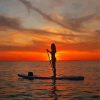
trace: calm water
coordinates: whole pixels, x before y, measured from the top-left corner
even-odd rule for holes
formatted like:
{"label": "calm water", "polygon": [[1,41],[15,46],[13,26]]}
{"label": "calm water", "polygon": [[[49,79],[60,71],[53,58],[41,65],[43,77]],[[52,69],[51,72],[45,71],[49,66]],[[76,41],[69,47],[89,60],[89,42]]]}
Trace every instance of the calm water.
{"label": "calm water", "polygon": [[54,85],[53,80],[27,80],[19,78],[17,76],[18,73],[26,73],[29,71],[33,71],[34,74],[40,76],[51,76],[52,74],[49,62],[0,62],[0,100],[100,100],[100,62],[98,61],[63,61],[57,63],[57,76],[68,76],[72,75],[76,76],[78,75],[82,75],[86,78],[85,79],[84,81],[80,81],[74,82],[76,81],[61,80],[57,80],[55,84]]}

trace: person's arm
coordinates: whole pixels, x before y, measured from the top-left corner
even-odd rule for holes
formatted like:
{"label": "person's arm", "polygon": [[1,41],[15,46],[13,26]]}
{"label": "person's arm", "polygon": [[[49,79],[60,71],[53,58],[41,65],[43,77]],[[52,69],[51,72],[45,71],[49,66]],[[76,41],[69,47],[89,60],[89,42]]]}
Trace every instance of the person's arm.
{"label": "person's arm", "polygon": [[51,53],[51,51],[47,49],[46,48],[47,52]]}

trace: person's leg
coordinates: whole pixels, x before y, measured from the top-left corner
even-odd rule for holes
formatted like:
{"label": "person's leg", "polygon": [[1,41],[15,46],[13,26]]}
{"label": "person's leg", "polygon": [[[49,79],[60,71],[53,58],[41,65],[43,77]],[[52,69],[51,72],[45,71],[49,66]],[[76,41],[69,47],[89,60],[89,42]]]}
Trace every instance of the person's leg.
{"label": "person's leg", "polygon": [[56,78],[56,65],[54,61],[53,66],[53,77]]}

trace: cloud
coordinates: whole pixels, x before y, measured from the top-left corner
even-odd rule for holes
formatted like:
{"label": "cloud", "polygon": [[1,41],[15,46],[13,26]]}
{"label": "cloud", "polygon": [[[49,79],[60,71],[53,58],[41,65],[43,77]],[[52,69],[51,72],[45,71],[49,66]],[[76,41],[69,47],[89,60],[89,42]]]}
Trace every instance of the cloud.
{"label": "cloud", "polygon": [[1,15],[0,16],[0,30],[13,29],[20,29],[21,28],[20,24],[20,20],[17,18],[13,18]]}
{"label": "cloud", "polygon": [[57,20],[53,18],[49,15],[45,13],[31,4],[29,1],[25,0],[18,0],[20,1],[26,6],[28,10],[30,9],[35,11],[40,14],[43,18],[56,24],[61,26],[62,27],[67,29],[71,27],[66,25],[65,25]]}
{"label": "cloud", "polygon": [[[51,48],[50,47],[51,42],[54,42],[49,40],[51,39],[49,38],[47,38],[48,40],[49,41],[45,40],[41,41],[35,40],[33,37],[33,41],[28,42],[26,41],[29,45],[23,45],[25,46],[22,45],[21,47],[21,44],[19,45],[14,44],[15,42],[14,43],[13,41],[13,45],[7,45],[6,43],[2,45],[0,45],[0,51],[31,51],[44,52],[47,48]],[[87,41],[81,42],[63,42],[58,40],[57,42],[55,39],[54,43],[56,43],[57,49],[59,51],[64,51],[62,50],[69,51],[85,51],[89,52],[94,51],[100,51],[100,45],[99,47],[100,42],[95,41],[85,42]],[[32,44],[30,45],[30,42]],[[43,40],[43,37],[42,38]]]}
{"label": "cloud", "polygon": [[69,21],[68,22],[71,28],[74,30],[82,32],[87,32],[85,31],[89,32],[83,27],[83,25],[85,22],[94,20],[98,17],[97,14],[98,13],[95,13],[93,14],[79,18],[68,19],[70,20],[68,21],[68,20],[66,21],[65,22]]}
{"label": "cloud", "polygon": [[34,34],[43,35],[47,35],[48,34],[50,36],[55,35],[56,36],[60,36],[60,35],[68,37],[81,37],[81,36],[85,37],[86,35],[71,34],[67,33],[69,34],[62,32],[63,33],[59,32],[50,32],[49,30],[47,31],[48,30],[36,29],[28,29],[24,28],[21,24],[21,20],[18,19],[20,18],[13,18],[1,15],[0,16],[0,30],[3,31],[11,29],[19,31],[19,32],[22,31],[22,33],[28,32],[26,33],[31,34],[29,33]]}
{"label": "cloud", "polygon": [[100,30],[96,30],[95,33],[98,33],[96,34],[100,35]]}
{"label": "cloud", "polygon": [[[0,39],[0,50],[3,51],[32,51],[44,52],[46,48],[49,48],[51,43],[53,42],[57,45],[59,50],[72,50],[87,51],[85,50],[90,51],[88,50],[92,51],[99,50],[100,48],[99,44],[100,42],[100,41],[97,41],[97,37],[84,35],[85,36],[79,35],[75,35],[71,34],[67,35],[67,34],[56,33],[52,34],[52,32],[44,31],[46,30],[30,29],[25,29],[27,30],[23,30],[15,32],[10,32],[11,33],[10,34],[5,36]],[[8,34],[9,32],[5,32]]]}
{"label": "cloud", "polygon": [[[66,50],[68,46],[67,44],[69,44],[70,46],[74,47],[74,46],[72,46],[72,44],[74,44],[77,45],[79,42],[81,42],[83,39],[88,39],[89,40],[91,38],[91,36],[86,36],[85,34],[83,37],[82,35],[64,34],[64,33],[60,33],[59,32],[57,33],[55,32],[54,34],[53,32],[45,31],[45,30],[39,30],[39,29],[24,29],[23,27],[21,30],[18,30],[16,31],[15,29],[14,31],[10,32],[9,31],[6,31],[4,32],[3,33],[1,32],[1,34],[0,34],[0,49],[1,51],[9,51],[10,50],[10,51],[13,51],[14,50],[14,51],[39,51],[40,52],[40,51],[43,52],[44,51],[44,49],[49,48],[50,43],[51,44],[51,42],[55,42],[57,45],[59,45],[59,43],[63,45],[63,44],[66,44],[66,46],[64,45],[64,47],[62,47],[62,50],[63,48]],[[81,39],[81,41],[78,41],[78,42],[75,39]],[[44,49],[41,48],[44,47]],[[64,48],[65,46],[66,48]],[[2,35],[2,34],[4,34]],[[43,46],[41,47],[41,46]],[[4,35],[5,34],[5,35]],[[76,44],[75,43],[76,43]],[[71,44],[71,45],[70,44]]]}
{"label": "cloud", "polygon": [[[39,44],[41,45],[47,43],[49,40],[49,43],[53,41],[53,42],[68,43],[72,43],[76,42],[74,43],[78,42],[76,43],[83,41],[91,40],[91,39],[95,41],[96,40],[97,42],[97,37],[94,37],[90,35],[78,34],[71,34],[62,32],[62,33],[58,31],[59,32],[50,32],[49,30],[47,31],[48,30],[34,29],[27,29],[23,27],[22,28],[21,21],[20,22],[18,18],[11,18],[3,16],[4,17],[0,17],[0,30],[3,26],[3,29],[1,30],[10,29],[14,29],[14,31],[9,33],[10,32],[5,31],[5,32],[6,33],[2,32],[0,34],[1,37],[0,42],[1,47],[3,43],[4,46],[13,46],[15,45],[14,49],[17,46],[22,47],[20,46],[25,47],[34,45],[34,47],[37,43],[39,46]],[[17,33],[16,31],[17,29]],[[4,20],[1,20],[2,19]]]}
{"label": "cloud", "polygon": [[[48,48],[49,48],[50,43],[53,42],[57,43],[57,45],[62,44],[62,48],[60,49],[71,50],[92,50],[100,50],[100,48],[98,44],[100,43],[99,38],[97,38],[99,34],[99,30],[96,31],[94,35],[87,35],[81,34],[81,31],[78,35],[77,33],[73,34],[67,33],[69,34],[62,32],[62,33],[58,31],[59,32],[51,32],[46,30],[36,29],[27,29],[23,27],[22,28],[21,22],[22,21],[17,18],[15,18],[4,16],[0,16],[0,30],[6,30],[13,29],[15,30],[11,34],[2,37],[2,35],[0,38],[0,50],[12,50],[19,51],[17,50],[28,51],[44,51],[44,49],[42,49],[41,44],[45,49]],[[64,22],[66,20],[59,20],[62,21],[63,21],[63,24],[66,24],[66,27],[68,24],[69,29],[73,29],[74,30],[76,29],[79,31],[81,28],[81,24],[88,21],[89,20],[95,19],[99,19],[98,15],[96,18],[95,14],[92,15],[83,17],[79,19],[79,18],[75,20],[75,19],[70,19],[69,22]],[[54,17],[53,17],[51,16],[53,20],[56,20],[57,22],[60,21]],[[7,35],[10,32],[5,31]],[[96,35],[95,37],[92,36]],[[0,33],[1,34],[2,34],[2,32]],[[17,29],[17,33],[16,31]],[[75,21],[75,24],[74,22]],[[94,42],[95,41],[97,42]]]}
{"label": "cloud", "polygon": [[[77,18],[78,17],[74,17],[72,19],[70,15],[70,18],[66,17],[69,15],[61,15],[60,16],[59,12],[55,14],[55,13],[48,14],[40,9],[40,8],[35,7],[37,6],[32,5],[30,1],[24,0],[18,0],[21,2],[26,6],[28,10],[36,11],[37,13],[41,15],[44,19],[54,23],[55,24],[61,26],[63,28],[78,32],[90,32],[90,30],[86,28],[86,25],[88,25],[88,23],[92,22],[94,20],[100,21],[100,14],[97,10],[97,12],[93,12],[88,14],[82,13],[85,15]],[[52,4],[55,3],[59,4],[60,1],[63,5],[65,3],[63,2],[65,1],[61,0],[57,3],[57,1],[52,1]],[[39,3],[41,3],[40,0]],[[66,4],[68,2],[67,0]],[[83,2],[86,3],[86,1]],[[84,4],[83,6],[85,6]],[[66,12],[64,13],[66,14]],[[71,11],[71,8],[70,9]],[[59,19],[60,18],[62,19]]]}
{"label": "cloud", "polygon": [[[85,42],[73,43],[66,43],[68,42],[64,43],[59,42],[58,41],[57,46],[60,52],[61,51],[63,50],[68,51],[84,51],[91,52],[100,51],[100,45],[99,47],[100,42],[96,41],[97,42],[93,41],[88,41],[90,42],[83,41]],[[63,48],[63,49],[62,50],[62,48]]]}
{"label": "cloud", "polygon": [[55,14],[56,16],[52,15],[50,16],[52,16],[54,20],[59,21],[61,24],[62,22],[65,27],[66,25],[68,29],[75,32],[82,32],[80,33],[85,32],[89,32],[87,33],[92,32],[90,31],[94,29],[95,31],[95,29],[96,28],[92,27],[89,29],[87,28],[91,22],[93,25],[93,21],[97,21],[96,24],[97,22],[97,27],[100,25],[98,24],[100,20],[100,13],[98,12],[88,15],[85,15],[81,17],[77,18],[70,18],[72,17],[68,18],[66,14],[66,16],[62,16],[60,15],[58,14],[58,16],[60,16],[60,20],[59,17],[56,17],[57,15],[57,14]]}
{"label": "cloud", "polygon": [[[34,29],[27,29],[23,27],[22,28],[21,21],[19,22],[18,18],[11,18],[3,16],[4,17],[0,17],[0,31],[1,29],[0,35],[1,37],[0,42],[1,46],[2,44],[6,46],[20,46],[18,47],[23,46],[21,47],[30,45],[31,46],[37,43],[46,43],[48,40],[51,41],[66,42],[70,38],[76,38],[74,37],[82,38],[86,38],[86,37],[84,34],[83,36],[81,35],[69,34],[57,32],[50,32],[49,30],[47,31],[48,30]],[[11,29],[15,31],[12,32],[7,31],[9,32],[6,31],[8,30]],[[62,37],[66,38],[64,41]],[[2,19],[4,20],[1,20]],[[5,32],[2,32],[3,31]]]}
{"label": "cloud", "polygon": [[97,30],[93,32],[93,34],[97,41],[98,40],[100,43],[100,30]]}

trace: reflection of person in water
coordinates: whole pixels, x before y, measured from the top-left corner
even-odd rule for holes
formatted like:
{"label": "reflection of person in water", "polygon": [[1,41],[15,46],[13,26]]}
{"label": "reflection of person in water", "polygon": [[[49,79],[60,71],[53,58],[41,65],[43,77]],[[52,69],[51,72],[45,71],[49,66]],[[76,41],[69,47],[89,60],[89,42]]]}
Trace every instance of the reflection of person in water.
{"label": "reflection of person in water", "polygon": [[54,100],[58,100],[58,95],[57,97],[56,90],[57,90],[56,87],[56,80],[51,80],[53,81],[52,86],[52,91],[51,91],[53,95],[54,99]]}
{"label": "reflection of person in water", "polygon": [[56,51],[56,47],[54,43],[52,43],[51,46],[51,50],[50,52],[47,48],[47,52],[51,53],[51,62],[53,70],[53,78],[56,79],[56,56],[55,58]]}

